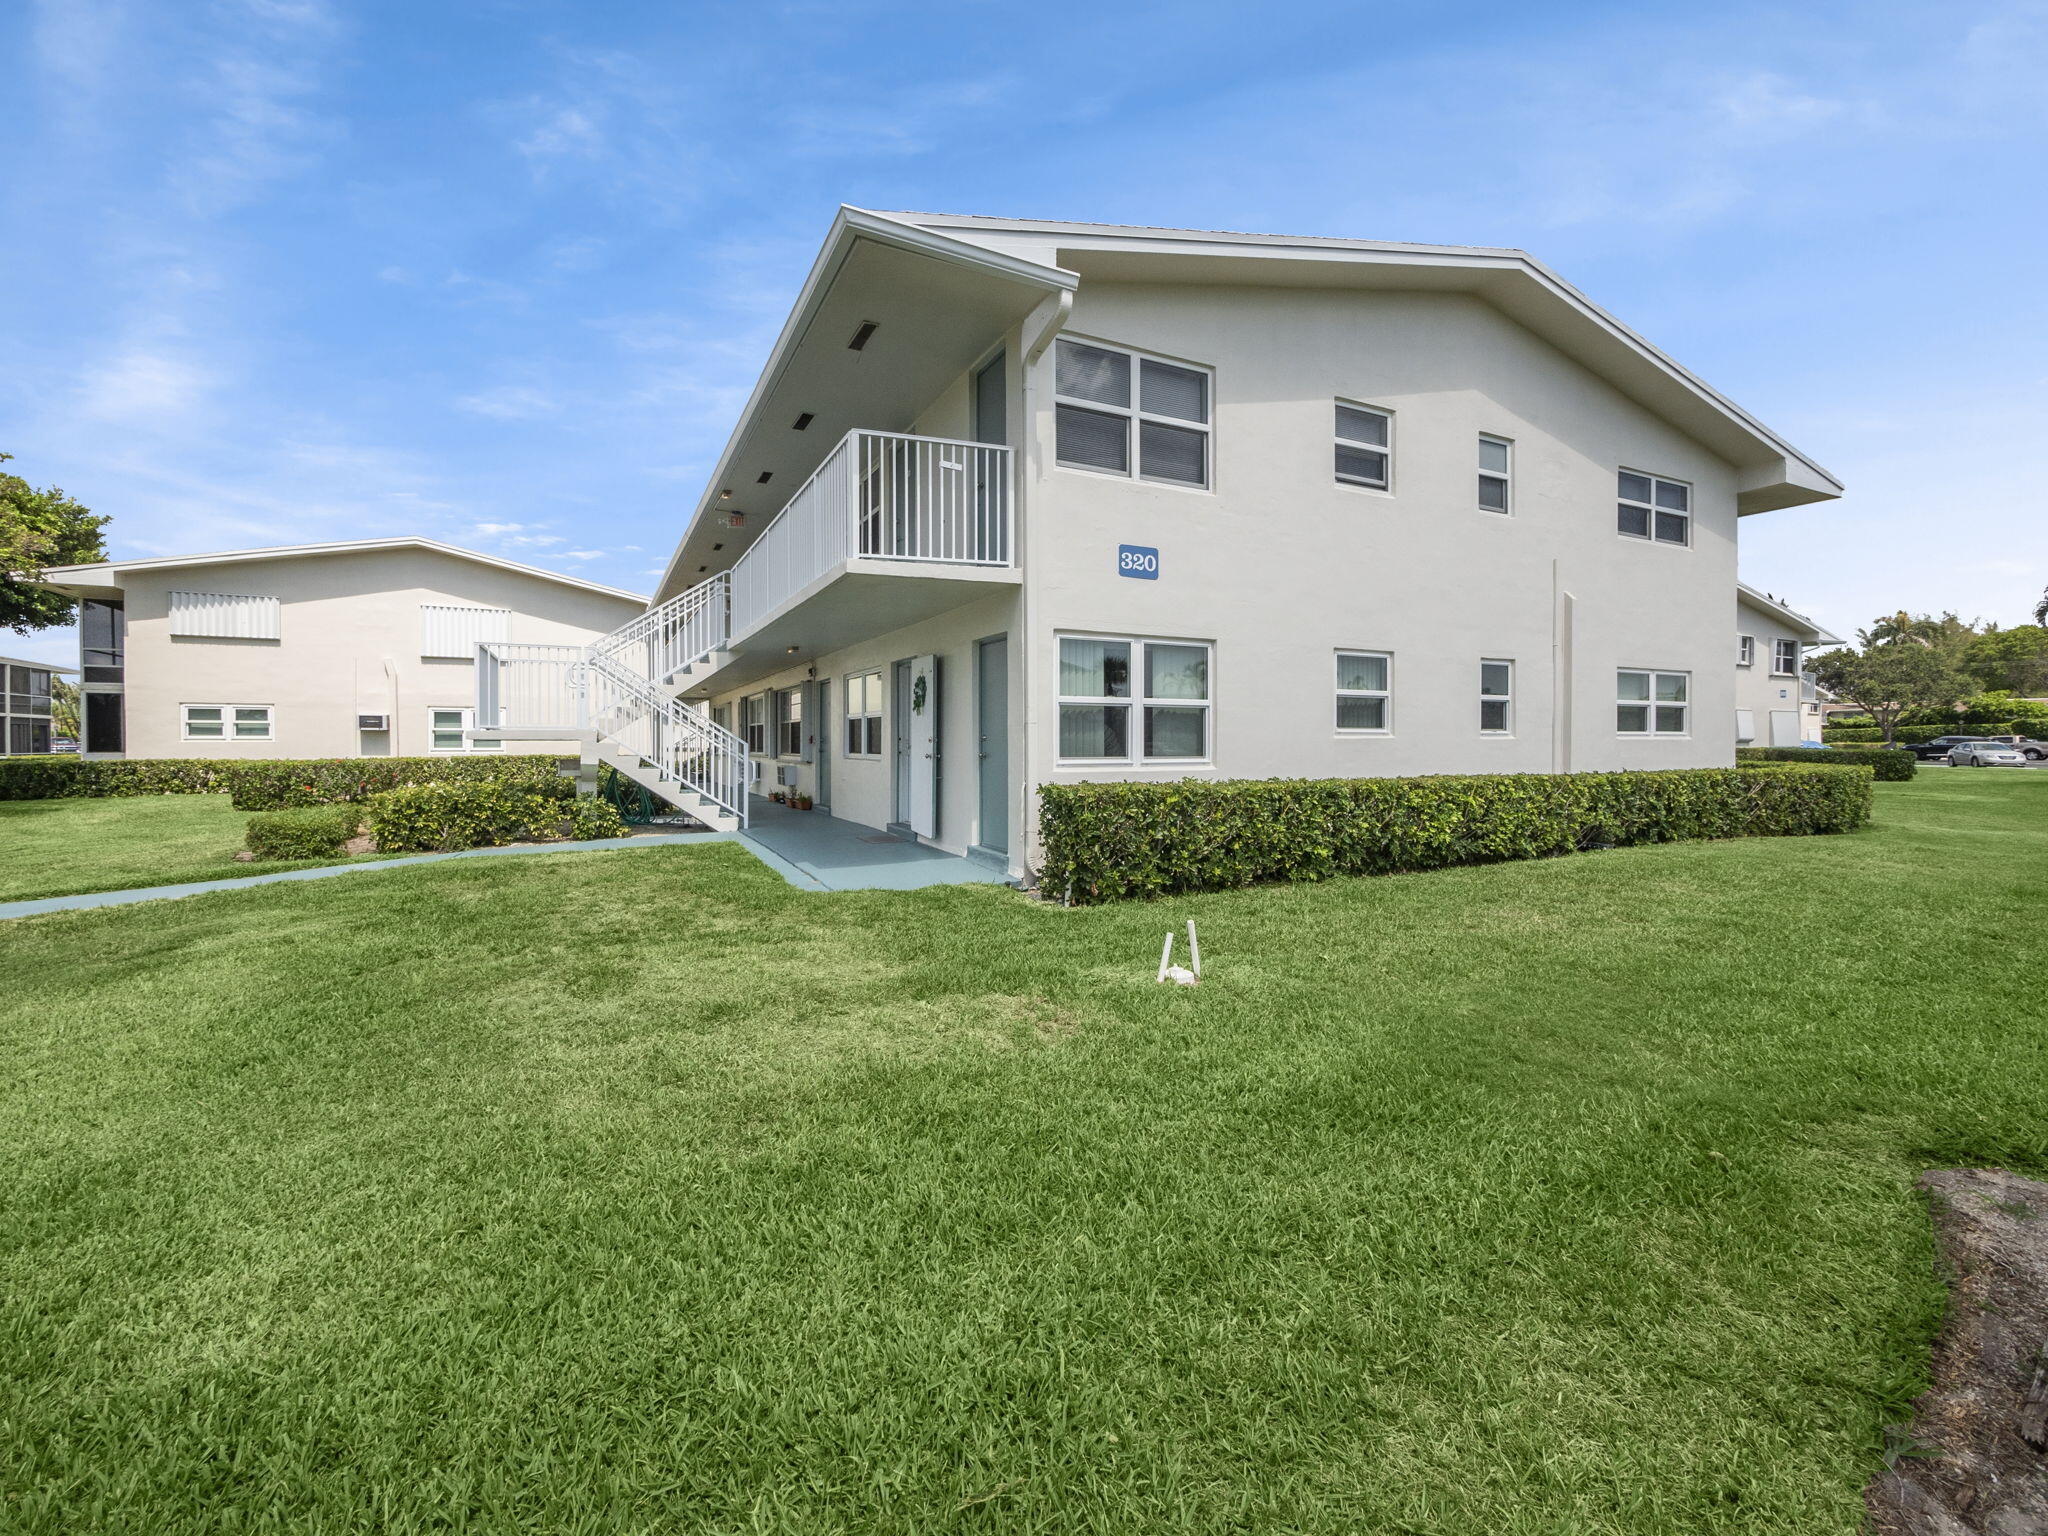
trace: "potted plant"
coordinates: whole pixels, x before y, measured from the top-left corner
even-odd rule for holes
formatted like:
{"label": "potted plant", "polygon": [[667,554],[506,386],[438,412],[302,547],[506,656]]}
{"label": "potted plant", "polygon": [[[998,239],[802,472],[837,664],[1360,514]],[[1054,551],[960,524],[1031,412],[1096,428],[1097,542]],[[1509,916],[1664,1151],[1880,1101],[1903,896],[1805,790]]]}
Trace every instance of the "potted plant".
{"label": "potted plant", "polygon": [[779,789],[772,791],[770,796],[772,803],[780,805],[786,803],[785,791]]}
{"label": "potted plant", "polygon": [[812,797],[807,793],[798,793],[793,800],[794,807],[801,811],[809,811],[813,809],[814,802]]}

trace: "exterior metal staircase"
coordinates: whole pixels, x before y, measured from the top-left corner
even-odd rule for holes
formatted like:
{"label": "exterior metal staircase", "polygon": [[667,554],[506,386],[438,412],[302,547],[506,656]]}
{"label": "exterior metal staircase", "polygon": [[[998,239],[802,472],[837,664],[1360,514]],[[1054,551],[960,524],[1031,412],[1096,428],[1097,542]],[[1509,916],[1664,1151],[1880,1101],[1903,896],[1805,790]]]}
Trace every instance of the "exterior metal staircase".
{"label": "exterior metal staircase", "polygon": [[695,819],[722,831],[744,829],[752,768],[743,739],[676,699],[675,688],[721,663],[730,629],[730,584],[722,573],[657,606],[585,647],[480,641],[477,658],[475,736],[499,739],[554,739],[579,741],[586,770],[604,764]]}

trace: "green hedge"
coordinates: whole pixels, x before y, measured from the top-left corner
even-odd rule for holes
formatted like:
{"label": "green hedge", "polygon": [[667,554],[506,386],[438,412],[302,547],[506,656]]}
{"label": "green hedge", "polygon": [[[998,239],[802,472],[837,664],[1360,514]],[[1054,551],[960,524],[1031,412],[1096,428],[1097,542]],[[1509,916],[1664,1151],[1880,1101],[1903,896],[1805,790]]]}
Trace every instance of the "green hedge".
{"label": "green hedge", "polygon": [[109,797],[228,791],[237,810],[257,811],[361,801],[378,792],[405,784],[450,780],[512,782],[565,800],[574,794],[573,782],[558,775],[567,760],[552,755],[516,754],[501,756],[225,761],[213,759],[125,759],[82,761],[75,757],[23,757],[0,759],[0,800]]}
{"label": "green hedge", "polygon": [[[2020,719],[1976,724],[1899,727],[1894,734],[1895,741],[1902,744],[1921,744],[1946,735],[2017,735],[2031,739],[2048,740],[2048,721]],[[1873,727],[1823,727],[1825,743],[1849,745],[1882,743],[1883,730]]]}
{"label": "green hedge", "polygon": [[1862,827],[1870,817],[1872,772],[1864,767],[1773,764],[1722,769],[1363,779],[1085,783],[1040,789],[1040,830],[1045,856],[1041,885],[1048,894],[1084,903],[1345,875],[1367,875],[1570,853],[1581,849],[1702,838],[1830,833]]}
{"label": "green hedge", "polygon": [[356,836],[362,813],[354,806],[334,805],[255,813],[248,818],[245,831],[246,848],[260,860],[294,860],[326,857],[339,853],[346,842]]}
{"label": "green hedge", "polygon": [[255,761],[231,764],[223,782],[238,810],[264,810],[365,801],[377,794],[403,786],[447,782],[511,785],[564,802],[575,795],[575,782],[559,773],[567,760],[552,755],[517,754],[500,756],[418,757]]}
{"label": "green hedge", "polygon": [[1823,748],[1737,748],[1737,763],[1777,762],[1870,767],[1878,782],[1901,782],[1913,779],[1917,771],[1917,759],[1911,751],[1901,748],[1851,745],[1831,746]]}
{"label": "green hedge", "polygon": [[0,760],[0,800],[119,797],[212,792],[225,787],[220,781],[222,769],[238,766],[200,759],[82,761],[75,756],[22,757]]}
{"label": "green hedge", "polygon": [[449,781],[401,786],[375,794],[367,801],[367,827],[382,852],[449,851],[557,838],[570,814],[560,795],[539,792],[530,784],[483,781]]}
{"label": "green hedge", "polygon": [[619,808],[608,800],[594,797],[584,797],[570,801],[564,808],[563,835],[571,840],[586,841],[626,836],[627,827]]}

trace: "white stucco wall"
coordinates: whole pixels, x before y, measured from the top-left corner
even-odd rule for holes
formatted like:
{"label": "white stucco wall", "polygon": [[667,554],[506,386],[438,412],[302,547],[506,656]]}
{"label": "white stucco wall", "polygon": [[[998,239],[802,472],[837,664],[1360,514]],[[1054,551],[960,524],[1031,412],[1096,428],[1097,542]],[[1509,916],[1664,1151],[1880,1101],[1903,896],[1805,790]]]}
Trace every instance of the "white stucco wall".
{"label": "white stucco wall", "polygon": [[1772,746],[1770,714],[1775,710],[1795,713],[1801,740],[1818,742],[1822,736],[1820,705],[1802,702],[1799,675],[1780,675],[1773,672],[1774,642],[1781,639],[1800,641],[1801,633],[1773,615],[1738,597],[1736,605],[1736,633],[1754,637],[1753,663],[1736,667],[1735,710],[1753,713],[1756,737],[1740,745]]}
{"label": "white stucco wall", "polygon": [[[1728,603],[1735,584],[1735,479],[1731,467],[1483,303],[1460,295],[1084,285],[1067,332],[1214,368],[1213,489],[1188,491],[1055,466],[1051,352],[1034,377],[1028,573],[1041,727],[1031,743],[1034,778],[1173,777],[1191,771],[1061,767],[1055,762],[1057,635],[1064,630],[1213,641],[1216,777],[1684,767],[1731,762]],[[1626,538],[1615,532],[1615,480],[1620,466],[1688,481],[1694,489],[1690,548]],[[1693,717],[1685,738],[1626,738],[1615,731],[1615,671],[1622,666],[1690,671]],[[1393,730],[1384,737],[1338,736],[1333,724],[1333,654],[1342,647],[1394,654]],[[1331,415],[1338,397],[1394,413],[1393,487],[1384,494],[1334,482]],[[1515,732],[1505,739],[1478,732],[1478,667],[1482,657],[1516,663]],[[1514,441],[1513,516],[1476,508],[1477,439],[1482,432]],[[1120,542],[1159,548],[1162,577],[1152,582],[1121,578],[1113,567]],[[1557,590],[1573,594],[1569,675],[1560,674]],[[1570,697],[1568,733],[1552,700]]]}
{"label": "white stucco wall", "polygon": [[[420,656],[422,603],[510,608],[508,639],[550,643],[586,643],[641,611],[637,601],[564,585],[428,550],[408,549],[293,557],[129,573],[125,594],[127,625],[125,687],[127,757],[309,758],[362,755],[367,744],[354,725],[359,712],[393,716],[389,755],[427,755],[431,708],[469,707],[474,698],[473,662]],[[174,590],[273,596],[280,600],[280,639],[273,641],[171,636],[168,594]],[[186,704],[270,705],[274,711],[273,740],[185,741],[181,709]],[[560,744],[508,742],[503,751],[560,751]]]}

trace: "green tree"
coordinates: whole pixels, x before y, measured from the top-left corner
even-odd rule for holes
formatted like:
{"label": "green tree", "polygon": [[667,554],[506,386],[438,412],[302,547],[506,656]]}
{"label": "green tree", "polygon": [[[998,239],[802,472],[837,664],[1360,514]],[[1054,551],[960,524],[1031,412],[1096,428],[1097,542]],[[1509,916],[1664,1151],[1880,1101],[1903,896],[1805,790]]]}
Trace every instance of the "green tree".
{"label": "green tree", "polygon": [[51,681],[52,693],[52,724],[54,733],[76,740],[81,739],[80,723],[81,691],[77,686],[61,678],[53,677]]}
{"label": "green tree", "polygon": [[1915,614],[1902,611],[1876,619],[1868,629],[1859,631],[1859,641],[1865,650],[1899,641],[1907,641],[1942,652],[1958,663],[1969,644],[1983,632],[1985,627],[1981,620],[1965,621],[1950,610],[1939,615]]}
{"label": "green tree", "polygon": [[[109,518],[97,515],[56,487],[38,489],[19,477],[0,470],[0,624],[22,634],[69,622],[73,600],[33,583],[46,567],[97,561],[106,557],[102,531]],[[13,456],[0,452],[0,463]]]}
{"label": "green tree", "polygon": [[1969,642],[1963,653],[1963,665],[1986,691],[2007,691],[2027,698],[2048,694],[2048,626],[2025,625],[2007,629],[1992,629]]}
{"label": "green tree", "polygon": [[2048,589],[2044,589],[2042,597],[2035,607],[2034,617],[2037,624],[2048,626]]}
{"label": "green tree", "polygon": [[1894,744],[1894,732],[1901,715],[1914,708],[1950,708],[1977,692],[1976,680],[1956,666],[1944,651],[1925,641],[1901,638],[1867,646],[1860,652],[1849,649],[1830,651],[1811,659],[1808,666],[1823,689],[1865,710],[1883,731],[1886,746]]}

